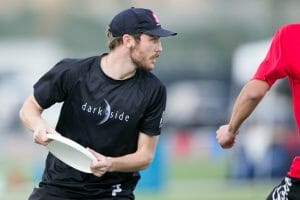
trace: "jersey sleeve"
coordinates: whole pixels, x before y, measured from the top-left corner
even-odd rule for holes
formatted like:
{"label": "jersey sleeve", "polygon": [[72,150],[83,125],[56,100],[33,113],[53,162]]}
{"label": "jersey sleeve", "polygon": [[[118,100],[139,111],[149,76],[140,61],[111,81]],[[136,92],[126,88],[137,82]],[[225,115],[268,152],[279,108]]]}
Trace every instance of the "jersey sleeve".
{"label": "jersey sleeve", "polygon": [[162,85],[151,95],[149,103],[145,111],[145,113],[140,124],[140,131],[141,131],[146,134],[151,135],[158,135],[160,134],[163,123],[163,119],[166,106],[166,98],[167,98],[165,86]]}
{"label": "jersey sleeve", "polygon": [[41,77],[34,85],[34,96],[37,101],[42,108],[45,109],[49,107],[57,102],[61,102],[65,100],[67,97],[71,89],[72,85],[72,80],[70,76],[70,68],[69,64],[66,59],[65,59],[56,64],[56,65]]}
{"label": "jersey sleeve", "polygon": [[270,87],[274,84],[276,80],[283,78],[287,76],[287,65],[285,53],[286,53],[285,47],[286,41],[283,28],[277,30],[272,40],[271,45],[265,58],[259,66],[255,74],[252,79],[256,79],[266,81],[269,85]]}

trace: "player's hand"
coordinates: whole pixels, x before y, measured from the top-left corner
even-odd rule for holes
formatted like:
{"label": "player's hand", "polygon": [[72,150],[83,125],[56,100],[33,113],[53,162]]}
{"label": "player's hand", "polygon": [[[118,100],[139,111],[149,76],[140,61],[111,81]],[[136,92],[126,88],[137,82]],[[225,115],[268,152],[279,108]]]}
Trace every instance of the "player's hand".
{"label": "player's hand", "polygon": [[94,161],[92,162],[90,167],[92,172],[95,176],[99,177],[103,176],[106,172],[108,172],[112,164],[110,159],[107,157],[89,148],[86,148],[96,157],[96,161]]}
{"label": "player's hand", "polygon": [[43,145],[47,145],[50,141],[47,136],[48,133],[57,133],[54,128],[49,127],[47,123],[43,120],[41,120],[38,122],[33,134],[33,139],[35,143]]}
{"label": "player's hand", "polygon": [[224,126],[220,126],[216,133],[217,134],[216,137],[218,141],[222,148],[232,148],[235,143],[236,136],[238,133],[239,132],[233,133],[228,130],[229,126],[230,125],[222,125]]}

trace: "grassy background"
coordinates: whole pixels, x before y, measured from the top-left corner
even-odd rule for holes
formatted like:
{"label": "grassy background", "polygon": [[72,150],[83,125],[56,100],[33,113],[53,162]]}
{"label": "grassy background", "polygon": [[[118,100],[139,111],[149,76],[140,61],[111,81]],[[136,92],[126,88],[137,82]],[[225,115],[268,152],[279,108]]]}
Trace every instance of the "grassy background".
{"label": "grassy background", "polygon": [[186,159],[188,160],[174,161],[169,167],[169,180],[161,190],[155,191],[139,191],[135,194],[138,200],[151,200],[155,199],[164,200],[180,200],[184,199],[189,200],[250,200],[256,199],[255,200],[265,199],[274,186],[280,182],[277,180],[257,180],[247,181],[243,180],[237,181],[230,180],[226,178],[227,174],[227,167],[225,162],[208,162]]}
{"label": "grassy background", "polygon": [[172,182],[166,189],[158,193],[142,193],[138,192],[136,195],[137,199],[142,200],[151,200],[155,199],[164,200],[184,200],[182,199],[191,200],[255,200],[266,199],[274,184],[274,182],[251,182],[253,183],[245,182],[230,182],[232,183],[221,181],[222,180],[210,181],[188,181],[187,182],[179,181]]}
{"label": "grassy background", "polygon": [[[168,164],[166,179],[163,185],[158,189],[138,189],[136,192],[136,199],[141,200],[151,200],[155,199],[164,200],[212,200],[256,200],[265,199],[271,190],[279,181],[277,180],[266,180],[244,181],[234,181],[226,179],[226,165],[222,162],[217,163],[213,162],[194,161],[188,160],[174,161]],[[16,181],[14,185],[0,185],[1,192],[0,199],[15,200],[21,200],[26,199],[31,192],[34,186],[34,182],[27,177],[25,184],[18,184]]]}
{"label": "grassy background", "polygon": [[[142,192],[140,191],[136,193],[136,199],[141,200],[151,200],[155,199],[160,200],[223,200],[256,200],[265,199],[275,183],[273,182],[254,182],[250,183],[240,182],[230,183],[219,180],[213,181],[204,181],[173,181],[169,183],[167,187],[166,187],[160,191],[150,192]],[[8,188],[4,194],[0,198],[10,200],[22,200],[26,199],[32,190],[33,184],[29,184],[25,186],[13,188]]]}

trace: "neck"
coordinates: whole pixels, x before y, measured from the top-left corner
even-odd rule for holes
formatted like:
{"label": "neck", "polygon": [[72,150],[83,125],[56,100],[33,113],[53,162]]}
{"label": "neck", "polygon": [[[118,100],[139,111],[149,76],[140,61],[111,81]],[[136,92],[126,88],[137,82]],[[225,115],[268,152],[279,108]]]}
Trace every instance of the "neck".
{"label": "neck", "polygon": [[132,62],[128,54],[112,51],[107,55],[102,57],[100,64],[100,66],[105,74],[111,78],[117,80],[124,80],[130,78],[134,76],[136,72],[136,67]]}

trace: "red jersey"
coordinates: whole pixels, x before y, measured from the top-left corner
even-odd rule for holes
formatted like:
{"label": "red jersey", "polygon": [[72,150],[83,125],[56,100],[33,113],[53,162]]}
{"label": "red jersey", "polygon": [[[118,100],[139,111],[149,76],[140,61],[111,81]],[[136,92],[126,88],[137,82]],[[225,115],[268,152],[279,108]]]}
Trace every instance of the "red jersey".
{"label": "red jersey", "polygon": [[[274,36],[269,50],[265,58],[259,67],[256,73],[253,78],[254,79],[262,80],[267,82],[270,86],[270,87],[274,84],[276,80],[287,77],[289,80],[292,92],[293,103],[294,113],[299,131],[300,123],[300,24],[288,24],[278,29]],[[293,177],[300,178],[300,157],[294,159],[291,169],[288,175]]]}

